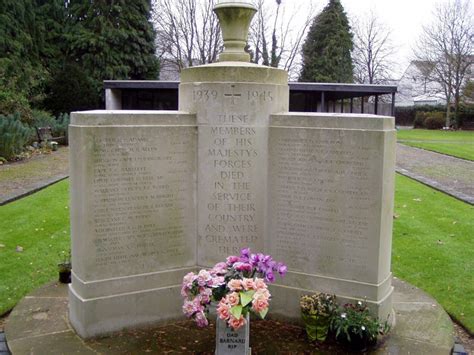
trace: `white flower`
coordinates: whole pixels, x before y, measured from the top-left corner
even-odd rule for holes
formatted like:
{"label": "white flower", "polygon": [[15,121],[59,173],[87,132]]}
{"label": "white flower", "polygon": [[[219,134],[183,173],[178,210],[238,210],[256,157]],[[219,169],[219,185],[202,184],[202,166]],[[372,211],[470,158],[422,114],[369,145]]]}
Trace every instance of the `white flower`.
{"label": "white flower", "polygon": [[362,331],[365,331],[366,327],[365,329],[365,326],[361,326]]}
{"label": "white flower", "polygon": [[345,319],[346,317],[346,313],[342,313],[341,316],[341,318]]}
{"label": "white flower", "polygon": [[359,301],[356,303],[360,306],[362,306],[362,302],[360,301]]}

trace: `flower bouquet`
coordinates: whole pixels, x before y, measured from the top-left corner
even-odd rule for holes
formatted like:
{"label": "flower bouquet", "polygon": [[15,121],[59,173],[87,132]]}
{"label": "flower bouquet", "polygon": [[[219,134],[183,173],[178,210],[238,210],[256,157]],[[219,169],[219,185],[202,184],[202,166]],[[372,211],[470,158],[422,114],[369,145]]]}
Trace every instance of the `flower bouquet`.
{"label": "flower bouquet", "polygon": [[246,324],[247,315],[252,312],[263,318],[267,314],[271,295],[266,284],[274,282],[277,273],[281,276],[285,275],[287,268],[283,263],[274,261],[271,256],[259,253],[255,254],[251,253],[249,248],[244,248],[239,256],[228,256],[225,262],[217,263],[211,270],[201,270],[196,274],[191,272],[184,276],[181,293],[184,298],[183,311],[188,318],[193,318],[199,327],[204,327],[208,325],[208,313],[211,302],[217,303],[217,311],[218,317],[226,322],[228,326],[236,330]]}

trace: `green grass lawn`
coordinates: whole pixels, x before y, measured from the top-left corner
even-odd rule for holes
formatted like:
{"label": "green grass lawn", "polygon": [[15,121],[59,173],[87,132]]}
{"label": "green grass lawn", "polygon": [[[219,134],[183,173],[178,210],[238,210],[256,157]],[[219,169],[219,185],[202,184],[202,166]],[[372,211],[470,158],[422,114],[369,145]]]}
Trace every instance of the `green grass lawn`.
{"label": "green grass lawn", "polygon": [[[449,313],[467,327],[470,331],[474,331],[474,303],[471,298],[474,293],[474,230],[473,207],[402,176],[397,176],[393,246],[392,268],[395,275],[421,288],[438,300]],[[21,200],[0,207],[0,288],[0,314],[10,309],[27,293],[38,286],[57,277],[56,265],[60,258],[58,253],[69,248],[68,180],[66,180]],[[16,245],[24,248],[23,252],[16,252]]]}
{"label": "green grass lawn", "polygon": [[[0,315],[12,308],[22,297],[37,287],[57,277],[57,264],[60,260],[60,252],[69,250],[70,243],[69,220],[69,212],[68,208],[69,200],[68,190],[69,182],[66,180],[25,198],[0,207]],[[24,248],[21,252],[17,251],[17,247]]]}
{"label": "green grass lawn", "polygon": [[411,146],[433,151],[469,160],[474,160],[474,131],[451,131],[431,130],[414,129],[410,130],[399,130],[397,133],[397,139],[404,144]]}
{"label": "green grass lawn", "polygon": [[474,218],[474,207],[453,198],[403,176],[397,176],[395,199],[395,213],[393,241],[392,268],[395,275],[419,287],[431,295],[455,318],[472,332],[474,331],[474,304],[473,300],[474,290]]}

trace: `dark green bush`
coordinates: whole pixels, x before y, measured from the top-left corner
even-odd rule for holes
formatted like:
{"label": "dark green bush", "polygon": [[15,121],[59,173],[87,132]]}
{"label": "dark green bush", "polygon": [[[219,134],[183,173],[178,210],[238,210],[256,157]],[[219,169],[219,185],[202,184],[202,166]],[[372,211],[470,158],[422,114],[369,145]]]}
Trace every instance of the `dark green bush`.
{"label": "dark green bush", "polygon": [[413,106],[411,107],[396,107],[395,112],[395,121],[396,125],[401,126],[409,126],[413,125],[415,118],[415,113],[416,113],[414,108]]}
{"label": "dark green bush", "polygon": [[424,127],[428,129],[441,129],[445,126],[446,122],[446,118],[444,113],[442,112],[429,112],[425,113],[426,117],[424,121]]}
{"label": "dark green bush", "polygon": [[421,112],[416,112],[414,121],[413,122],[413,127],[416,128],[424,128],[424,122],[427,117],[426,114],[426,112],[423,112],[419,111]]}
{"label": "dark green bush", "polygon": [[33,132],[31,128],[21,122],[20,114],[6,116],[0,115],[0,156],[8,159],[12,159],[24,149],[25,145],[29,143]]}
{"label": "dark green bush", "polygon": [[415,122],[417,113],[424,112],[434,112],[432,111],[441,112],[445,112],[447,107],[440,105],[435,106],[427,105],[423,105],[421,106],[400,107],[396,107],[395,112],[395,121],[396,125],[408,126],[412,125],[416,128],[421,128],[421,126],[416,127]]}

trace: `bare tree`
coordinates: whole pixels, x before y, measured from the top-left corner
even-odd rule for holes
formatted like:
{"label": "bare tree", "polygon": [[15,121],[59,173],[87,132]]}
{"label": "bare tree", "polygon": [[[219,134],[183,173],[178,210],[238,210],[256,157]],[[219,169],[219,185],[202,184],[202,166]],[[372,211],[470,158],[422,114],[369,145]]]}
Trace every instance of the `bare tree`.
{"label": "bare tree", "polygon": [[[170,66],[171,70],[178,71],[190,66],[215,62],[223,45],[218,20],[212,10],[217,0],[153,0],[153,18],[157,31],[157,43],[158,53],[163,67]],[[295,77],[299,71],[299,59],[302,42],[314,16],[315,12],[314,0],[306,0],[308,6],[305,10],[303,16],[294,3],[280,0],[254,0],[258,11],[251,25],[247,49],[252,57],[252,62],[285,69],[290,72],[290,77]]]}
{"label": "bare tree", "polygon": [[450,125],[450,119],[451,103],[454,102],[456,124],[457,124],[460,101],[463,86],[465,83],[466,76],[473,62],[473,43],[474,35],[473,10],[471,6],[470,0],[449,0],[448,2],[437,5],[434,11],[434,19],[431,24],[423,27],[423,32],[415,50],[415,55],[418,59],[429,63],[433,63],[433,69],[431,73],[432,79],[440,84],[444,92],[447,104],[446,121],[446,126]]}
{"label": "bare tree", "polygon": [[222,46],[222,42],[219,23],[212,10],[215,4],[215,0],[198,1],[194,0],[153,0],[153,18],[157,31],[157,47],[158,53],[163,65],[170,65],[174,70],[181,71],[183,68],[199,64],[203,64],[215,62]]}
{"label": "bare tree", "polygon": [[[275,0],[270,2],[267,0],[256,0],[255,5],[258,11],[251,25],[249,37],[249,51],[252,56],[252,62],[273,67],[279,67],[290,72],[290,77],[297,77],[300,70],[300,56],[302,43],[316,12],[315,2],[311,0],[304,5],[305,14],[301,15],[301,9],[290,2],[290,4],[281,0]],[[289,7],[293,4],[293,8]]]}
{"label": "bare tree", "polygon": [[378,84],[386,82],[391,78],[392,70],[394,63],[392,58],[395,53],[395,48],[391,40],[391,31],[379,20],[374,12],[370,12],[362,18],[353,22],[354,40],[354,48],[352,53],[352,57],[354,66],[354,78],[356,82],[368,84]]}

